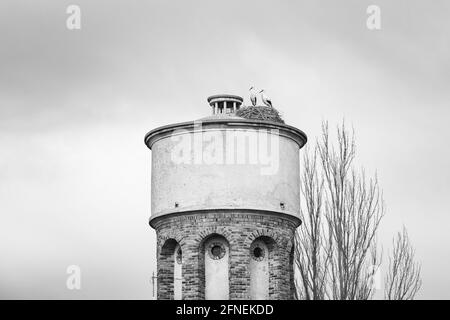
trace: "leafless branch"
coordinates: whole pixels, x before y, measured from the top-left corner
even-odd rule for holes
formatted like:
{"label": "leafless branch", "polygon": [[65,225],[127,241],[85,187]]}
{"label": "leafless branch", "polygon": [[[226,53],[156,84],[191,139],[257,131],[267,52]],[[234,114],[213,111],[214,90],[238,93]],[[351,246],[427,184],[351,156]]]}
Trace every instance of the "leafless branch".
{"label": "leafless branch", "polygon": [[406,228],[404,226],[402,232],[399,232],[393,240],[393,249],[392,256],[389,257],[389,269],[385,279],[385,299],[392,300],[413,300],[421,285],[421,267],[419,263],[415,261],[415,251],[410,242]]}

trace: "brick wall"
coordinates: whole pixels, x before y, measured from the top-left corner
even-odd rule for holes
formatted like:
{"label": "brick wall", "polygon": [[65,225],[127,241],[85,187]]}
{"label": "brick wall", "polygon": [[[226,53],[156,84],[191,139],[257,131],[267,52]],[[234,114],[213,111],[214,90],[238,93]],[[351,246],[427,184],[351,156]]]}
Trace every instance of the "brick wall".
{"label": "brick wall", "polygon": [[151,222],[157,233],[158,271],[158,299],[173,299],[173,258],[173,254],[176,243],[180,244],[183,254],[183,263],[182,268],[183,278],[182,299],[205,299],[204,252],[204,241],[212,235],[221,235],[228,241],[230,248],[229,273],[230,299],[250,299],[250,275],[248,267],[251,259],[250,246],[255,239],[263,239],[269,247],[269,299],[293,299],[293,267],[290,258],[292,250],[294,233],[299,221],[287,215],[218,210],[213,212],[201,212],[185,214],[170,215],[156,219]]}

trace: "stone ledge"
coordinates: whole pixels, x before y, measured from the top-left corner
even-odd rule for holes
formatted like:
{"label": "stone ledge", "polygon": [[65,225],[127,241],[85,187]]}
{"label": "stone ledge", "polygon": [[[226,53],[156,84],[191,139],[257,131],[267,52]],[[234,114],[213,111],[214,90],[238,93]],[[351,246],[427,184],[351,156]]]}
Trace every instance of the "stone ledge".
{"label": "stone ledge", "polygon": [[272,216],[286,220],[295,222],[297,228],[299,226],[303,223],[300,218],[292,212],[280,211],[265,210],[257,208],[207,208],[205,209],[186,209],[167,212],[162,213],[151,216],[149,220],[149,225],[155,229],[156,222],[167,217],[173,217],[186,216],[185,219],[199,219],[194,217],[198,215],[203,215],[208,218],[215,214],[221,214],[232,217],[237,214],[248,214],[262,216]]}

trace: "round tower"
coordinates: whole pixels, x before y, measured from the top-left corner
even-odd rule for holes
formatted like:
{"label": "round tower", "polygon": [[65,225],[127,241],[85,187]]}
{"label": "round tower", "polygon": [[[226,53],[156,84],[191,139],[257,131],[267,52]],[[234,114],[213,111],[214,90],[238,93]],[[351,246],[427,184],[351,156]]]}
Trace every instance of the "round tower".
{"label": "round tower", "polygon": [[207,99],[213,115],[195,121],[173,124],[157,128],[146,134],[145,143],[152,151],[151,190],[151,211],[150,226],[157,231],[157,299],[292,299],[294,290],[293,258],[295,229],[300,225],[300,185],[299,150],[307,141],[306,135],[298,129],[282,123],[241,118],[234,114],[242,105],[242,98],[234,95],[215,95]]}

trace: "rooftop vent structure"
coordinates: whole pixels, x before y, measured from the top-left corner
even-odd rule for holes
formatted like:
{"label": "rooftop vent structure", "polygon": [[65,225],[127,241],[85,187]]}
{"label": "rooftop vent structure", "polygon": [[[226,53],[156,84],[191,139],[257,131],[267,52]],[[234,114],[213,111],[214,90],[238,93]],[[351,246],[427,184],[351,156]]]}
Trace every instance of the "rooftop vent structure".
{"label": "rooftop vent structure", "polygon": [[207,98],[207,100],[212,109],[212,115],[223,114],[234,114],[241,106],[243,102],[243,98],[239,96],[224,94],[214,95]]}

